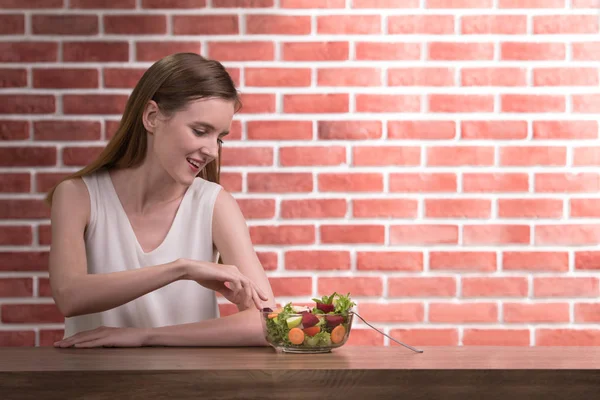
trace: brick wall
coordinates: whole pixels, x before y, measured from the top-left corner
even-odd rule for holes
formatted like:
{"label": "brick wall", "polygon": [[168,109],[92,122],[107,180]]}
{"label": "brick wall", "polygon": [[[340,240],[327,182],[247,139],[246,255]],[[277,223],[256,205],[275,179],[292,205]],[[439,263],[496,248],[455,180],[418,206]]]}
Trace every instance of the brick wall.
{"label": "brick wall", "polygon": [[[391,334],[415,345],[600,345],[599,271],[600,267],[600,147],[598,137],[600,39],[598,0],[0,0],[0,303],[0,345],[48,345],[62,333],[62,318],[53,304],[48,286],[49,211],[41,202],[44,192],[60,177],[92,160],[113,133],[131,87],[152,62],[171,52],[193,51],[224,62],[241,89],[245,106],[225,144],[223,185],[235,194],[250,226],[252,237],[279,299],[306,302],[310,297],[338,290],[352,293],[363,316]],[[352,343],[388,345],[388,340],[357,322]],[[223,304],[224,315],[232,308]]]}

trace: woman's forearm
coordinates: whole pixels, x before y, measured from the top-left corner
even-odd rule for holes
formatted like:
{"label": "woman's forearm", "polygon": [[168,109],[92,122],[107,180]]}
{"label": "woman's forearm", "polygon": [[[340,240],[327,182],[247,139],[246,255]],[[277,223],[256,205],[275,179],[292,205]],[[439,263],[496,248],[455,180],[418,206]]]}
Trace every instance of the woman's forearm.
{"label": "woman's forearm", "polygon": [[147,329],[144,346],[204,346],[208,347],[215,346],[267,346],[263,331],[260,312],[253,308],[224,317],[193,323]]}

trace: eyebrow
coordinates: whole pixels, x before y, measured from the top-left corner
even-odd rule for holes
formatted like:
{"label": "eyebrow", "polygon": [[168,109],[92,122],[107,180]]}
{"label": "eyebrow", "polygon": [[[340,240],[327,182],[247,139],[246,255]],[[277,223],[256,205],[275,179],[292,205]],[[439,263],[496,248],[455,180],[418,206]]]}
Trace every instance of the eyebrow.
{"label": "eyebrow", "polygon": [[[217,130],[216,129],[214,126],[209,123],[200,121],[195,121],[197,122],[193,122],[192,125],[200,125],[205,127],[213,131]],[[229,130],[221,132],[220,136],[225,136],[229,134],[231,132]]]}

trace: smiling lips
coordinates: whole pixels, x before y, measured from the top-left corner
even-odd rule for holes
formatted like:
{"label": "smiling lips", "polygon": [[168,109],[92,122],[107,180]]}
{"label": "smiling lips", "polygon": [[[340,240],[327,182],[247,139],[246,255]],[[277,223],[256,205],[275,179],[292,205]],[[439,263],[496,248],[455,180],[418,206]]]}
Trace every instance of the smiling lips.
{"label": "smiling lips", "polygon": [[193,170],[197,172],[204,164],[204,162],[199,160],[190,158],[187,158],[185,159],[189,162],[188,163]]}

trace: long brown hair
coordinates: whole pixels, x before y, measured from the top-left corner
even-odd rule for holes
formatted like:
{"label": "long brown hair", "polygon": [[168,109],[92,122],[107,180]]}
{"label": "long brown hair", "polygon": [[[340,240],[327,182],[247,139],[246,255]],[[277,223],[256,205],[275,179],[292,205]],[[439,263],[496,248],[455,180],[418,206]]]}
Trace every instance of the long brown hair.
{"label": "long brown hair", "polygon": [[[55,188],[63,181],[85,176],[103,168],[127,168],[139,166],[145,158],[147,146],[147,133],[142,121],[143,112],[149,100],[154,100],[163,114],[168,115],[184,108],[189,101],[205,98],[218,98],[235,101],[236,113],[241,107],[241,102],[233,80],[219,61],[207,59],[195,53],[176,53],[161,59],[153,64],[142,76],[129,97],[117,131],[97,158],[84,168],[66,177],[56,184],[48,193],[45,200],[51,206]],[[220,184],[220,170],[221,146],[219,142],[218,157],[199,172],[198,177]]]}

